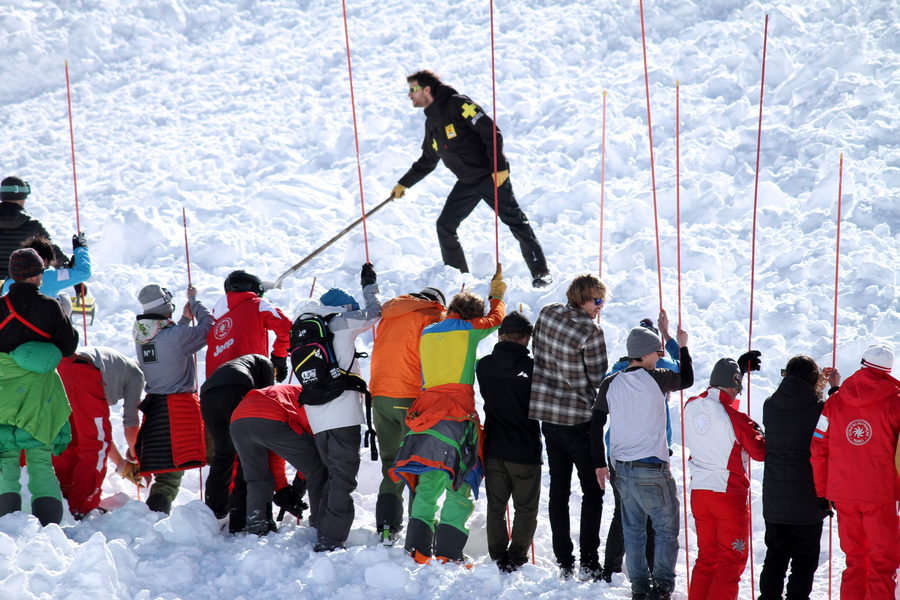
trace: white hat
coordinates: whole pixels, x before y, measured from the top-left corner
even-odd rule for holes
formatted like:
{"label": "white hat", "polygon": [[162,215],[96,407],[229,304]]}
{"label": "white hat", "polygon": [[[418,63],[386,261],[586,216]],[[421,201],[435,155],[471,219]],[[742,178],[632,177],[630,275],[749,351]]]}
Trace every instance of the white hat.
{"label": "white hat", "polygon": [[894,353],[891,347],[884,344],[873,344],[867,348],[863,355],[861,362],[863,367],[869,367],[881,370],[887,372],[891,372],[894,361]]}

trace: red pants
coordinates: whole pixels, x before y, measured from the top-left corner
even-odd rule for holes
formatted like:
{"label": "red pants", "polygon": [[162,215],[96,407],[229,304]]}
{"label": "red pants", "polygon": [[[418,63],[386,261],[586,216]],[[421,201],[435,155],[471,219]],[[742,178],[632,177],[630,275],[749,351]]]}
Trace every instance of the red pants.
{"label": "red pants", "polygon": [[745,568],[748,557],[750,527],[749,522],[750,515],[746,495],[740,494],[714,492],[709,490],[693,490],[691,494],[691,506],[696,526],[699,551],[692,574],[688,600],[734,600],[738,594],[741,575]]}
{"label": "red pants", "polygon": [[900,522],[897,515],[895,502],[882,503],[836,502],[840,545],[846,556],[846,568],[843,572],[841,584],[841,600],[894,600],[895,587],[894,576],[900,564]]}
{"label": "red pants", "polygon": [[112,438],[109,407],[105,397],[100,371],[92,364],[74,360],[70,357],[63,359],[58,368],[72,409],[69,419],[73,438],[66,450],[59,456],[53,457],[53,466],[60,483],[62,494],[68,500],[70,513],[77,516],[85,515],[98,506],[101,498],[101,486],[106,474],[106,463]]}

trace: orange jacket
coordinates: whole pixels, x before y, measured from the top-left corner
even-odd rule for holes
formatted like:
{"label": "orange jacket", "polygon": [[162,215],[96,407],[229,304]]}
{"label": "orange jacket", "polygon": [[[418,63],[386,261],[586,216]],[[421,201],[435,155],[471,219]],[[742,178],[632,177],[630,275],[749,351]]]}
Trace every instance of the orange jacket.
{"label": "orange jacket", "polygon": [[419,350],[420,337],[425,327],[442,320],[445,311],[439,302],[421,299],[408,295],[403,295],[383,303],[382,318],[377,328],[371,363],[370,393],[374,396],[382,396],[394,398],[416,398],[422,391],[422,377]]}

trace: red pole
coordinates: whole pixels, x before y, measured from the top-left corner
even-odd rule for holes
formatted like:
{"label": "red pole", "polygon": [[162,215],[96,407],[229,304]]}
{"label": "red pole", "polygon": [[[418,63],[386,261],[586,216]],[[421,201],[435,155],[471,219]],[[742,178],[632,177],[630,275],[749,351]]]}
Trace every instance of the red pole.
{"label": "red pole", "polygon": [[[681,300],[680,235],[680,89],[679,80],[676,80],[676,198],[677,240],[678,322],[680,330],[682,316],[681,312],[682,306]],[[683,488],[684,507],[685,535],[686,573],[688,589],[690,589],[690,574],[688,511],[686,467],[684,428],[684,394],[683,389],[680,393],[682,414],[681,423],[682,450]]]}
{"label": "red pole", "polygon": [[660,311],[663,307],[663,300],[661,280],[661,265],[660,254],[659,231],[657,213],[657,203],[655,183],[655,170],[653,156],[652,130],[649,88],[649,82],[647,62],[643,6],[643,1],[640,0],[640,9],[642,36],[643,58],[645,76],[645,84],[647,104],[649,140],[650,151],[651,173],[652,189],[654,209],[654,218],[656,237],[656,249],[659,289]]}
{"label": "red pole", "polygon": [[[188,284],[190,288],[192,284],[190,265],[189,249],[186,218],[186,212],[184,207],[182,207],[183,217],[183,222],[186,256],[187,266]],[[193,355],[195,366],[195,383],[199,391],[199,382],[198,361],[196,353]],[[199,477],[199,487],[201,500],[203,500],[203,493],[202,466],[198,467]],[[192,314],[191,322],[193,327],[195,321]]]}
{"label": "red pole", "polygon": [[314,291],[316,283],[316,277],[314,277],[313,283],[312,283],[310,292],[309,297],[312,298]]}
{"label": "red pole", "polygon": [[366,262],[370,263],[367,239],[366,212],[365,210],[360,158],[358,138],[356,113],[355,112],[355,101],[352,76],[352,70],[349,41],[346,8],[345,0],[342,0],[343,18],[345,33],[345,38],[350,88],[352,113],[353,117],[354,134],[358,172],[364,239],[366,258]]}
{"label": "red pole", "polygon": [[[832,370],[836,367],[837,322],[838,308],[838,293],[839,271],[840,245],[841,217],[842,191],[842,177],[843,155],[842,152],[840,156],[839,179],[838,202],[837,227],[836,254],[835,277],[834,310],[833,335],[833,351]],[[833,542],[832,538],[833,530],[833,516],[829,516],[829,541],[828,598],[831,599],[832,595],[832,564]]]}
{"label": "red pole", "polygon": [[495,194],[495,230],[496,262],[500,265],[499,250],[499,187],[497,183],[498,163],[497,152],[496,97],[495,62],[494,37],[493,0],[490,0],[491,48],[492,86],[493,116],[493,165]]}
{"label": "red pole", "polygon": [[[760,98],[758,132],[758,138],[755,179],[754,198],[753,230],[752,235],[751,266],[750,313],[748,340],[748,350],[752,350],[753,308],[754,302],[756,233],[758,198],[758,182],[761,141],[762,117],[767,36],[768,14],[765,19]],[[750,526],[749,547],[751,590],[751,595],[755,598],[755,579],[753,557],[752,514],[752,495],[748,490],[750,513]],[[750,373],[748,370],[747,379],[747,414],[750,415],[751,387]],[[748,460],[748,479],[750,475],[751,464]]]}
{"label": "red pole", "polygon": [[[68,111],[70,130],[70,138],[72,159],[73,177],[74,192],[75,196],[76,226],[77,232],[81,233],[80,224],[80,214],[77,190],[77,180],[74,141],[73,121],[72,114],[68,64],[66,59],[65,65]],[[80,290],[84,338],[84,344],[88,345],[86,314],[84,287],[82,283]]]}
{"label": "red pole", "polygon": [[602,132],[601,161],[601,198],[600,239],[598,277],[602,279],[602,262],[603,240],[604,208],[605,163],[605,144],[606,122],[606,90],[603,91],[603,109]]}

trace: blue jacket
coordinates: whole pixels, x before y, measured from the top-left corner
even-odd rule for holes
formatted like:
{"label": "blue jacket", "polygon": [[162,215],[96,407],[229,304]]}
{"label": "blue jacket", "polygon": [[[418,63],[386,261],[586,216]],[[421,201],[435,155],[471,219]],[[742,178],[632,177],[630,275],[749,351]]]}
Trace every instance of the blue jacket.
{"label": "blue jacket", "polygon": [[[58,293],[66,288],[87,281],[92,275],[91,259],[87,248],[79,247],[74,250],[74,269],[48,269],[44,271],[42,283],[39,289],[40,293],[55,299]],[[14,282],[10,277],[3,283],[2,294],[8,293],[10,285]]]}

